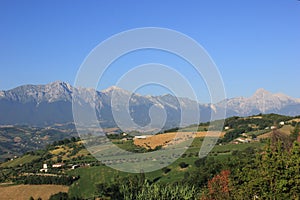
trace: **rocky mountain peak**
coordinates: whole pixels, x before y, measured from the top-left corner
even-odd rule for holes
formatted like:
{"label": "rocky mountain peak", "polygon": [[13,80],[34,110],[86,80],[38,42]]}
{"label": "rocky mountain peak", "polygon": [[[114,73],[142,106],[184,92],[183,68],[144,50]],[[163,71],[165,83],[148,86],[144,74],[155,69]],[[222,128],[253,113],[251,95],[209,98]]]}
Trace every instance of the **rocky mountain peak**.
{"label": "rocky mountain peak", "polygon": [[116,86],[112,86],[108,88],[101,91],[101,93],[103,93],[109,96],[111,96],[113,92],[118,95],[131,95],[131,92],[128,91],[123,89]]}
{"label": "rocky mountain peak", "polygon": [[107,93],[117,90],[119,91],[124,90],[116,86],[112,86],[110,87],[101,91],[104,93]]}
{"label": "rocky mountain peak", "polygon": [[262,113],[274,113],[288,115],[300,115],[300,100],[296,99],[283,94],[273,94],[264,89],[257,90],[253,96],[228,99],[215,104],[204,105],[190,99],[177,97],[169,94],[160,96],[145,96],[136,94],[120,88],[115,85],[99,92],[94,89],[82,88],[76,88],[67,83],[60,81],[56,81],[45,85],[24,85],[8,91],[0,91],[0,124],[26,123],[33,124],[60,122],[68,122],[73,120],[71,108],[73,99],[85,109],[87,107],[97,109],[98,117],[108,126],[113,126],[114,122],[111,111],[111,104],[113,96],[115,100],[114,105],[125,105],[124,103],[130,96],[130,110],[134,118],[142,124],[146,124],[149,120],[148,112],[150,107],[155,106],[160,109],[166,109],[169,116],[168,126],[174,127],[180,119],[181,106],[190,112],[189,115],[192,121],[196,112],[195,105],[200,107],[202,121],[208,121],[210,118],[211,111],[217,113],[224,108],[226,102],[227,107],[227,116],[247,116]]}
{"label": "rocky mountain peak", "polygon": [[256,92],[255,92],[253,96],[257,97],[268,96],[273,94],[263,88],[258,89]]}
{"label": "rocky mountain peak", "polygon": [[46,88],[54,90],[56,89],[57,90],[62,90],[70,92],[73,90],[73,87],[69,84],[65,82],[61,81],[56,81],[51,83],[50,83],[44,86],[46,87]]}

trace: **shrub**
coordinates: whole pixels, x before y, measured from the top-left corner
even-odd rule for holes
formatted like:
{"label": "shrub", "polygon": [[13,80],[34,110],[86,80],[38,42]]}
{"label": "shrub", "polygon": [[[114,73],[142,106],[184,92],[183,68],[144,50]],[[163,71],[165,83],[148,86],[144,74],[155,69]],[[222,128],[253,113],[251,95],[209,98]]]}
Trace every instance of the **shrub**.
{"label": "shrub", "polygon": [[163,167],[165,168],[162,168],[163,173],[167,174],[168,173],[172,170],[171,169],[167,167]]}
{"label": "shrub", "polygon": [[179,166],[183,169],[188,167],[190,165],[184,162],[180,162],[182,163],[179,163]]}
{"label": "shrub", "polygon": [[68,199],[68,194],[64,192],[60,192],[56,194],[50,196],[49,200],[68,200],[69,198]]}

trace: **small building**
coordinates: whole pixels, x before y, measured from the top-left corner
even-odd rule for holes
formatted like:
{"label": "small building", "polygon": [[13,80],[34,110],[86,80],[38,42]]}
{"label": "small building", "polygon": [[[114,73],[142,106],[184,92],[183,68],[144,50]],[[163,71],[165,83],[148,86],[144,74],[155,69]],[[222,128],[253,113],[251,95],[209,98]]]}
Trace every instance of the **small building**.
{"label": "small building", "polygon": [[53,164],[52,167],[53,168],[60,168],[64,166],[66,164],[62,163],[55,163],[57,164]]}
{"label": "small building", "polygon": [[249,143],[251,141],[249,139],[237,138],[236,141],[242,143]]}
{"label": "small building", "polygon": [[271,130],[275,130],[277,127],[275,126],[271,126]]}
{"label": "small building", "polygon": [[146,139],[148,137],[146,135],[143,135],[139,136],[135,136],[134,139]]}
{"label": "small building", "polygon": [[229,130],[230,128],[231,127],[227,126],[223,129],[225,130]]}
{"label": "small building", "polygon": [[72,165],[71,169],[75,169],[80,167],[80,165]]}
{"label": "small building", "polygon": [[43,168],[39,170],[41,171],[39,172],[48,172],[48,168],[47,164],[43,164]]}
{"label": "small building", "polygon": [[285,122],[283,121],[279,123],[281,126],[285,125]]}

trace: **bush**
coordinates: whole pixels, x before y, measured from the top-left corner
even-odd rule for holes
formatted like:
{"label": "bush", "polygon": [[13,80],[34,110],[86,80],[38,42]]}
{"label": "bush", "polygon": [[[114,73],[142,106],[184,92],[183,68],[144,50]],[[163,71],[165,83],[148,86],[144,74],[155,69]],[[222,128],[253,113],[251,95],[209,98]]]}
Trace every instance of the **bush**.
{"label": "bush", "polygon": [[206,157],[205,158],[201,158],[197,160],[194,162],[195,166],[199,168],[200,167],[205,165]]}
{"label": "bush", "polygon": [[56,194],[50,196],[49,200],[68,200],[68,194],[64,192],[60,192]]}
{"label": "bush", "polygon": [[31,184],[35,185],[44,184],[65,185],[70,185],[74,182],[79,179],[79,177],[65,176],[42,176],[30,175],[28,176],[20,176],[14,179],[14,182],[18,184]]}
{"label": "bush", "polygon": [[133,181],[130,177],[128,182],[120,181],[117,183],[111,185],[105,184],[101,184],[97,185],[98,193],[99,197],[104,199],[111,198],[109,199],[128,200],[130,199],[141,200],[174,199],[182,200],[186,199],[193,200],[199,199],[199,191],[193,186],[181,184],[168,184],[164,185],[156,183],[150,184],[147,180],[142,183],[138,181]]}
{"label": "bush", "polygon": [[163,167],[165,168],[162,168],[163,173],[167,174],[168,173],[172,170],[171,169],[167,167]]}
{"label": "bush", "polygon": [[182,163],[179,163],[179,166],[183,169],[188,167],[190,165],[184,162],[180,162]]}

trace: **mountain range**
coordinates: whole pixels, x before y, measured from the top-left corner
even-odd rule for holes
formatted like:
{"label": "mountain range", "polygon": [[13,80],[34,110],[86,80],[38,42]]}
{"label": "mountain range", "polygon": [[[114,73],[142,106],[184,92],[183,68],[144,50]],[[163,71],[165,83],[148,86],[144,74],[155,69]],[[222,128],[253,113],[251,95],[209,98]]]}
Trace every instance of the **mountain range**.
{"label": "mountain range", "polygon": [[[73,122],[72,105],[72,99],[82,110],[95,109],[97,117],[102,127],[116,127],[117,123],[114,118],[112,110],[121,111],[124,99],[130,99],[129,103],[130,119],[138,125],[142,127],[147,126],[151,121],[150,111],[156,110],[159,116],[163,108],[166,119],[164,128],[180,126],[181,114],[183,108],[188,116],[183,124],[187,125],[192,123],[194,118],[200,113],[200,120],[203,122],[209,121],[212,113],[217,114],[223,109],[225,104],[227,104],[226,117],[235,116],[248,116],[263,113],[273,113],[291,116],[300,115],[300,99],[293,98],[283,94],[273,94],[263,89],[257,90],[255,94],[249,98],[241,97],[227,99],[215,104],[202,104],[187,98],[178,98],[169,94],[158,96],[144,96],[130,92],[114,86],[102,91],[97,91],[87,88],[76,88],[65,82],[56,81],[45,85],[25,85],[6,91],[0,91],[0,125],[13,125],[17,124],[45,126],[57,123],[64,123]],[[157,119],[152,125],[155,127],[155,123],[162,123]],[[116,97],[112,104],[112,96]],[[199,110],[195,109],[195,105]],[[126,127],[129,129],[134,127]]]}

